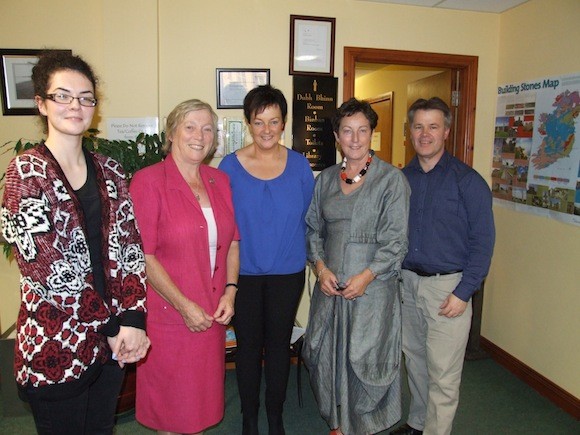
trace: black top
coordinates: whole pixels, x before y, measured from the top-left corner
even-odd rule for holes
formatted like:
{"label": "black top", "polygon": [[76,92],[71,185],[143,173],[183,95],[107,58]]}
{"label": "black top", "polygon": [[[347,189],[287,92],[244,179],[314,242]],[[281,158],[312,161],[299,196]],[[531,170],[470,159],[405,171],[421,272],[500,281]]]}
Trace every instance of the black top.
{"label": "black top", "polygon": [[84,185],[75,192],[82,206],[87,230],[87,234],[91,265],[93,271],[95,288],[102,297],[105,298],[105,278],[102,260],[102,222],[101,213],[102,209],[97,182],[96,170],[93,162],[87,151],[83,147],[87,168],[87,177]]}

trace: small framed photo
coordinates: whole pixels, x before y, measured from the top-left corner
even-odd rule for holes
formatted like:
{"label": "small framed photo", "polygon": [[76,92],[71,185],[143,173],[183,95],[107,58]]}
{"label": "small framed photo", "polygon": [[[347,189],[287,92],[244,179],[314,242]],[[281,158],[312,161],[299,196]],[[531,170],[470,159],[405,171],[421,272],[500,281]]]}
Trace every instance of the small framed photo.
{"label": "small framed photo", "polygon": [[[50,50],[22,49],[0,49],[0,73],[2,93],[2,105],[3,115],[34,115],[37,113],[34,98],[34,87],[31,77],[33,68],[42,53]],[[71,50],[57,50],[71,53]]]}
{"label": "small framed photo", "polygon": [[289,75],[324,75],[333,76],[334,72],[335,28],[335,18],[290,15],[290,47],[289,70]]}
{"label": "small framed photo", "polygon": [[229,68],[216,68],[216,75],[217,103],[217,109],[232,109],[243,108],[243,101],[248,92],[252,89],[261,85],[265,85],[270,83],[270,69],[251,69]]}
{"label": "small framed photo", "polygon": [[244,146],[245,135],[244,122],[242,119],[227,119],[227,143],[226,154],[235,152],[240,149]]}

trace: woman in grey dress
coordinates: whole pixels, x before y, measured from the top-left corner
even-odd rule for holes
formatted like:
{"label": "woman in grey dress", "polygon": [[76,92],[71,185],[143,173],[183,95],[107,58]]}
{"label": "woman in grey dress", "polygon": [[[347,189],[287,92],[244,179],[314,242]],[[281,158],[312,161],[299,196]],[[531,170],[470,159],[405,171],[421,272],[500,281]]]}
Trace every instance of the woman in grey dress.
{"label": "woman in grey dress", "polygon": [[313,199],[306,217],[309,261],[315,266],[318,279],[312,298],[303,352],[320,413],[335,434],[372,434],[386,429],[399,421],[401,414],[401,382],[400,373],[401,351],[401,322],[399,288],[399,274],[402,261],[407,251],[407,229],[410,189],[401,171],[377,158],[370,148],[373,131],[377,124],[378,116],[368,103],[352,99],[342,105],[333,119],[334,134],[344,157],[343,163],[326,169],[318,176]]}

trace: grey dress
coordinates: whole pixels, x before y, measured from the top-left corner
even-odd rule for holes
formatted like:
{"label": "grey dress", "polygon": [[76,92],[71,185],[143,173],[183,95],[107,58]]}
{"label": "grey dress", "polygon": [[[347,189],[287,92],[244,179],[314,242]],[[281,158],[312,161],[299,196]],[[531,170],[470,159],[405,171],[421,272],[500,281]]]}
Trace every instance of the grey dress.
{"label": "grey dress", "polygon": [[368,285],[364,296],[352,301],[339,297],[328,297],[319,290],[317,282],[312,298],[303,352],[304,359],[309,371],[311,384],[322,416],[332,429],[340,427],[344,434],[368,434],[382,431],[399,421],[401,414],[401,323],[399,285],[398,279],[401,263],[407,251],[407,224],[410,189],[401,171],[375,157],[366,176],[365,184],[347,196],[340,189],[339,164],[322,172],[317,179],[313,201],[307,214],[309,258],[313,263],[320,258],[341,282],[368,268],[378,277]]}

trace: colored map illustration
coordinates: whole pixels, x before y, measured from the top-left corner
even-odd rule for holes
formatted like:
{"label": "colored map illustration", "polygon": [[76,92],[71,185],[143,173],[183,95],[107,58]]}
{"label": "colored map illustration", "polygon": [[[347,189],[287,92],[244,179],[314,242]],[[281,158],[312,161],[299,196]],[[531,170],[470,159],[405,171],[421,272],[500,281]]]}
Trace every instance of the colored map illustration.
{"label": "colored map illustration", "polygon": [[569,157],[575,143],[575,121],[580,112],[580,95],[578,91],[571,92],[567,90],[555,97],[553,105],[556,109],[551,113],[541,113],[538,120],[539,124],[538,131],[543,137],[537,153],[533,155],[531,161],[535,169],[544,169],[563,157]]}
{"label": "colored map illustration", "polygon": [[496,114],[492,169],[492,193],[497,203],[517,210],[555,218],[567,222],[580,225],[580,141],[577,136],[580,132],[580,75],[547,78],[498,87],[497,116]]}

